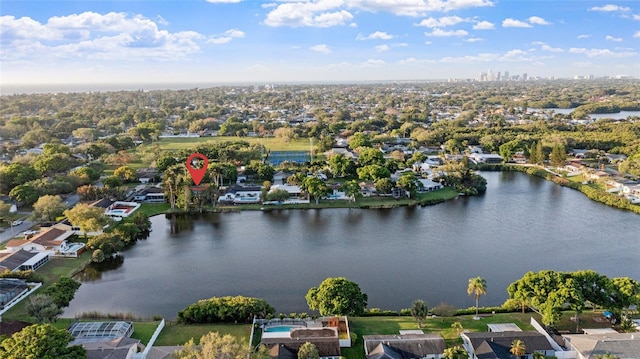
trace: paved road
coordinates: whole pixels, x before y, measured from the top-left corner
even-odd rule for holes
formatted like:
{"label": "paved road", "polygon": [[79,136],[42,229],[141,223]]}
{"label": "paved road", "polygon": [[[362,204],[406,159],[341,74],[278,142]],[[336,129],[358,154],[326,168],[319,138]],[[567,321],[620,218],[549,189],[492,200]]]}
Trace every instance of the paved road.
{"label": "paved road", "polygon": [[7,228],[2,232],[0,232],[0,243],[3,243],[14,237],[19,236],[23,232],[33,227],[35,223],[26,219],[30,214],[24,213],[23,223],[17,226],[11,226]]}

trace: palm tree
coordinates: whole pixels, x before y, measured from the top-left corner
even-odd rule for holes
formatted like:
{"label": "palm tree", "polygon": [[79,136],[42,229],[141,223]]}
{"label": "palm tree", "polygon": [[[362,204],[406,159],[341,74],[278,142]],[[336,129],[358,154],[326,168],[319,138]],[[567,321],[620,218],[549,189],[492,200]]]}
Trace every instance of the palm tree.
{"label": "palm tree", "polygon": [[459,321],[455,321],[457,322],[452,323],[451,328],[455,331],[457,336],[461,335],[460,334],[464,329],[462,325]]}
{"label": "palm tree", "polygon": [[512,341],[510,351],[513,355],[519,358],[526,354],[526,348],[524,343],[521,339],[516,339]]}
{"label": "palm tree", "polygon": [[422,327],[422,323],[427,316],[428,314],[428,309],[427,304],[423,301],[425,300],[417,300],[415,301],[414,301],[412,306],[411,311],[412,316],[416,319],[418,323],[418,327],[420,328]]}
{"label": "palm tree", "polygon": [[476,314],[474,318],[475,320],[479,320],[478,311],[478,301],[480,295],[485,295],[487,287],[486,286],[486,280],[480,277],[470,278],[467,291],[468,295],[473,294],[475,299],[476,307]]}
{"label": "palm tree", "polygon": [[539,352],[534,352],[533,355],[533,359],[545,359],[546,357],[545,355]]}
{"label": "palm tree", "polygon": [[468,354],[464,348],[460,346],[453,346],[455,347],[448,348],[444,350],[442,359],[468,359]]}

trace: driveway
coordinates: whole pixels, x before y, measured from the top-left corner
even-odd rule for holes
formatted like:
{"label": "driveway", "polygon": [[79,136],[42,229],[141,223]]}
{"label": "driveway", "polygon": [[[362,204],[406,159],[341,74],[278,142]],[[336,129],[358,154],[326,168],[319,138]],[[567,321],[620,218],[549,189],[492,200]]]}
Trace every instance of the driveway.
{"label": "driveway", "polygon": [[5,228],[3,232],[0,232],[0,243],[3,243],[19,235],[23,232],[32,228],[36,223],[29,220],[25,217],[22,224],[16,226],[12,226]]}

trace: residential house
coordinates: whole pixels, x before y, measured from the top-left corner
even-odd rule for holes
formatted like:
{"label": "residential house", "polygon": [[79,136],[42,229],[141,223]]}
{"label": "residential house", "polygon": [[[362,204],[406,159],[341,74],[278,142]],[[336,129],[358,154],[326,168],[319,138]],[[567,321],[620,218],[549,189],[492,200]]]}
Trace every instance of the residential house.
{"label": "residential house", "polygon": [[325,152],[324,153],[325,157],[328,158],[332,157],[334,155],[340,154],[344,155],[347,159],[357,160],[358,156],[358,155],[346,148],[332,148],[332,149]]}
{"label": "residential house", "polygon": [[44,252],[49,251],[55,253],[68,251],[68,246],[67,239],[74,234],[71,232],[62,230],[58,228],[51,228],[47,229],[43,228],[41,232],[26,240],[18,239],[11,240],[6,243],[6,251],[11,252],[15,252],[21,250],[21,249],[32,252]]}
{"label": "residential house", "polygon": [[8,271],[15,272],[13,271],[36,270],[49,261],[51,253],[49,252],[31,252],[23,249],[19,249],[11,252],[0,252],[0,272]]}
{"label": "residential house", "polygon": [[235,184],[226,189],[224,194],[219,198],[219,201],[226,202],[231,202],[237,204],[259,203],[261,200],[261,193],[262,195],[261,187],[257,186],[243,186],[239,184]]}
{"label": "residential house", "polygon": [[640,333],[628,333],[606,332],[608,333],[588,334],[579,334],[563,335],[565,342],[567,348],[576,352],[577,359],[593,359],[600,355],[610,354],[620,359],[635,359],[640,358]]}
{"label": "residential house", "polygon": [[136,172],[136,176],[137,180],[144,184],[146,184],[150,182],[154,182],[157,179],[159,179],[159,173],[157,169],[153,168],[144,168],[146,169],[141,169]]}
{"label": "residential house", "polygon": [[440,335],[434,334],[425,334],[420,331],[401,331],[399,335],[367,335],[363,336],[366,359],[441,359],[446,346],[444,340]]}
{"label": "residential house", "polygon": [[133,200],[138,202],[155,203],[165,203],[165,197],[163,189],[158,187],[151,187],[145,188],[134,193]]}
{"label": "residential house", "polygon": [[469,358],[474,359],[513,359],[510,351],[512,342],[517,339],[522,341],[525,347],[526,353],[523,357],[526,359],[533,359],[533,353],[538,352],[548,356],[555,356],[556,352],[546,336],[540,333],[532,331],[500,331],[496,332],[464,332],[460,335],[463,340],[463,345],[469,354]]}
{"label": "residential house", "polygon": [[419,178],[418,181],[419,183],[418,188],[418,192],[422,192],[420,193],[435,191],[444,188],[444,187],[441,183],[433,181],[434,180],[429,179],[425,179]]}
{"label": "residential house", "polygon": [[470,161],[471,161],[477,164],[497,164],[502,163],[504,159],[503,159],[500,155],[496,154],[473,153],[468,156]]}

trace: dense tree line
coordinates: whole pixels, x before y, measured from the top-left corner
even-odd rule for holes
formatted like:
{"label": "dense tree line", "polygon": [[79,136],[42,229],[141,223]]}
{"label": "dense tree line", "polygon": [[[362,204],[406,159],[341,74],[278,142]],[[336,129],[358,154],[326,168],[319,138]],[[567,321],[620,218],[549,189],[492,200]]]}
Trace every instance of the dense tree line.
{"label": "dense tree line", "polygon": [[542,314],[542,320],[545,325],[551,326],[557,323],[564,308],[567,307],[576,312],[576,318],[585,308],[588,303],[608,309],[613,312],[618,319],[627,319],[626,312],[631,305],[640,304],[640,282],[627,277],[609,278],[590,270],[573,272],[561,272],[550,270],[544,270],[539,272],[528,272],[520,279],[510,284],[507,289],[510,299],[521,305],[523,312],[525,307],[530,307]]}
{"label": "dense tree line", "polygon": [[251,323],[254,317],[264,318],[275,313],[275,309],[265,301],[261,299],[241,296],[212,297],[208,299],[204,299],[188,306],[178,313],[178,320],[183,323],[189,324],[198,323],[215,323],[220,322],[235,323]]}

